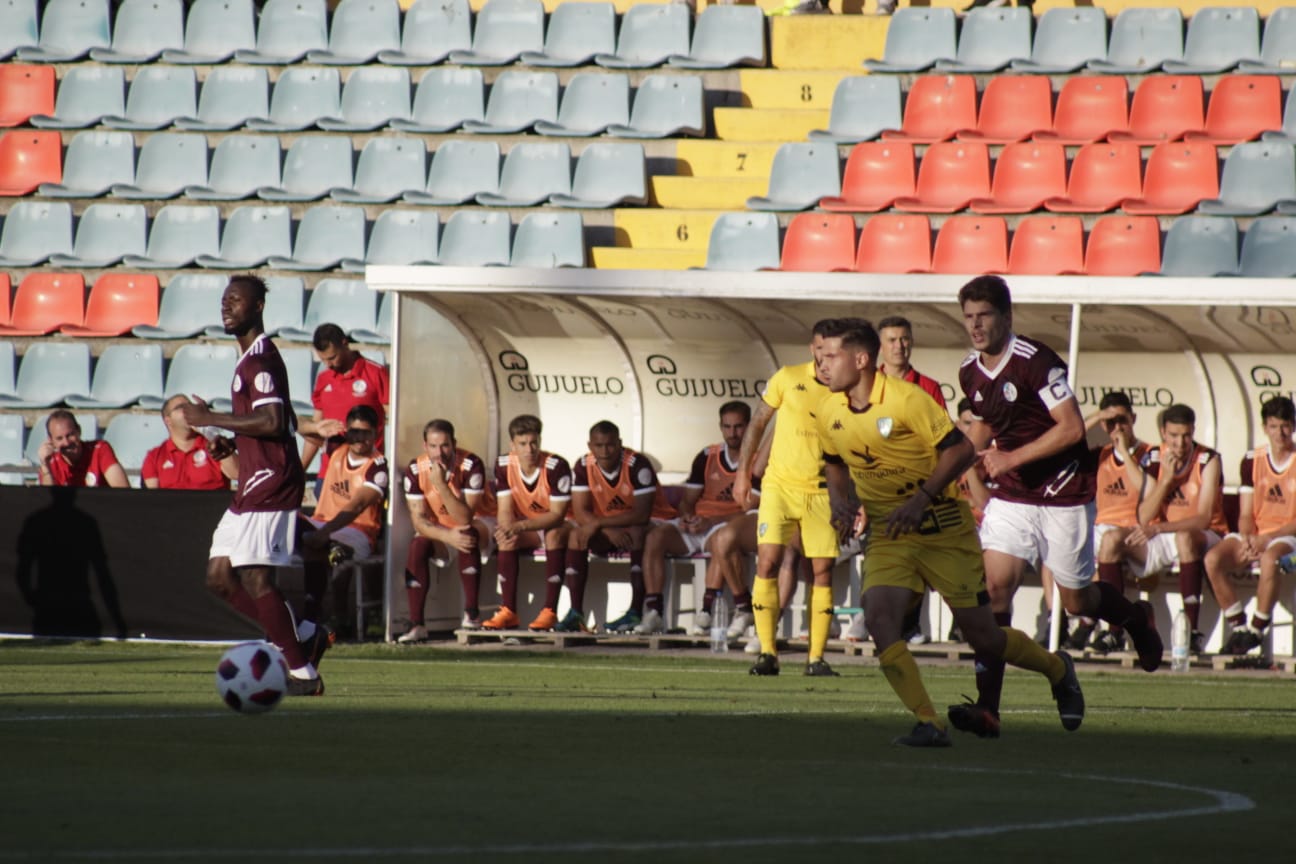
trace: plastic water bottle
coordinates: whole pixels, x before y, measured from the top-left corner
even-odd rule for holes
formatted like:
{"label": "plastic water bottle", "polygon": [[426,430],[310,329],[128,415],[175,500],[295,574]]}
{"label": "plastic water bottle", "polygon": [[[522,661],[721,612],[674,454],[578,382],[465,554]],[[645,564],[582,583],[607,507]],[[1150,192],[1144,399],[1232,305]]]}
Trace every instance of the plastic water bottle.
{"label": "plastic water bottle", "polygon": [[1182,610],[1175,615],[1172,627],[1172,633],[1171,668],[1173,672],[1187,672],[1189,668],[1189,652],[1190,630],[1188,619]]}
{"label": "plastic water bottle", "polygon": [[710,643],[711,651],[715,653],[724,653],[729,651],[729,645],[727,631],[729,624],[729,616],[728,607],[723,597],[717,597],[713,606],[710,634]]}
{"label": "plastic water bottle", "polygon": [[1281,571],[1288,574],[1296,572],[1296,551],[1280,557],[1278,561],[1278,566]]}

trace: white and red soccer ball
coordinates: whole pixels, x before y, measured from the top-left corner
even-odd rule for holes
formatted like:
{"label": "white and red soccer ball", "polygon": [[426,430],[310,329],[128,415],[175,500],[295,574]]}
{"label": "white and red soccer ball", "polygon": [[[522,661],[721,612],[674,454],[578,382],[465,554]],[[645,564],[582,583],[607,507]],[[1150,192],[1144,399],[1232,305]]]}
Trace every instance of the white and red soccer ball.
{"label": "white and red soccer ball", "polygon": [[235,711],[247,714],[264,713],[274,708],[286,694],[288,679],[287,663],[279,650],[270,643],[258,641],[239,644],[226,651],[218,664],[215,678],[217,692],[226,705]]}

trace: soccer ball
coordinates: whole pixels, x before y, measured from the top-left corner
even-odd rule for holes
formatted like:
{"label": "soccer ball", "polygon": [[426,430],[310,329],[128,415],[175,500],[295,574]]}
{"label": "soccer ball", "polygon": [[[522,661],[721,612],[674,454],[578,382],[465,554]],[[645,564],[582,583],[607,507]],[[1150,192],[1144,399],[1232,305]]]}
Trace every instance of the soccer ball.
{"label": "soccer ball", "polygon": [[234,646],[224,653],[217,667],[215,679],[217,692],[226,705],[237,712],[248,714],[264,713],[275,707],[283,698],[287,689],[288,666],[280,651],[268,642],[248,642]]}

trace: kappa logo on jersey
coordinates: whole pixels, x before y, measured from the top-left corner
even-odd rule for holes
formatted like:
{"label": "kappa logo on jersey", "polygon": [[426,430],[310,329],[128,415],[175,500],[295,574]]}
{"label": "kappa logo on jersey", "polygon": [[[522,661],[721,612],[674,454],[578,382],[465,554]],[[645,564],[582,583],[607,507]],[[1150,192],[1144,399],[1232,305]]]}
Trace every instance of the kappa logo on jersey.
{"label": "kappa logo on jersey", "polygon": [[1107,495],[1122,496],[1128,495],[1128,491],[1123,478],[1119,478],[1115,483],[1109,484],[1103,488],[1103,494]]}
{"label": "kappa logo on jersey", "polygon": [[834,431],[839,431],[844,429],[844,426],[840,420],[835,420],[830,428]]}
{"label": "kappa logo on jersey", "polygon": [[877,419],[877,426],[879,434],[885,439],[890,437],[893,427],[893,418],[887,417]]}
{"label": "kappa logo on jersey", "polygon": [[807,392],[808,388],[802,383],[796,383],[794,390],[801,392]]}

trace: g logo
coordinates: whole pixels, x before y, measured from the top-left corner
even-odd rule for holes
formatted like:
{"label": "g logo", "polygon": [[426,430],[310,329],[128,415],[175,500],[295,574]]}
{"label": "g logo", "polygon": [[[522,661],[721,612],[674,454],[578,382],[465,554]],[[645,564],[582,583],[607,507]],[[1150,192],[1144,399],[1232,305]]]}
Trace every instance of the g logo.
{"label": "g logo", "polygon": [[672,359],[664,355],[656,354],[649,356],[646,361],[646,365],[650,372],[659,375],[674,375],[677,371],[677,367]]}
{"label": "g logo", "polygon": [[512,371],[523,371],[529,369],[529,364],[526,358],[521,353],[511,350],[506,350],[499,354],[498,360],[502,368]]}

